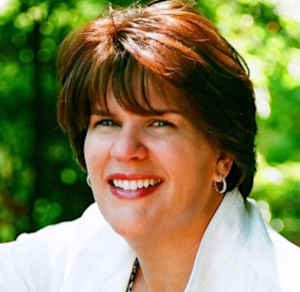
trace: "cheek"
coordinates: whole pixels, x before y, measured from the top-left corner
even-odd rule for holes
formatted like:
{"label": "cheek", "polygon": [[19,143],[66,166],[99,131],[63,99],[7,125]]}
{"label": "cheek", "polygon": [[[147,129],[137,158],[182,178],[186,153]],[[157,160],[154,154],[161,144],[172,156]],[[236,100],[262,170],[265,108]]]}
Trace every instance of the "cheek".
{"label": "cheek", "polygon": [[171,184],[172,192],[180,192],[188,188],[192,187],[191,185],[194,180],[195,172],[194,168],[196,167],[195,162],[195,158],[194,154],[191,154],[190,143],[188,143],[182,139],[169,139],[169,141],[164,141],[160,143],[154,143],[152,149],[154,153],[154,160],[158,162],[158,166],[163,170],[168,178]]}
{"label": "cheek", "polygon": [[100,166],[102,166],[106,158],[109,153],[110,146],[110,142],[104,139],[101,140],[94,136],[90,134],[91,135],[88,134],[85,140],[84,147],[84,154],[87,167],[87,168],[89,172],[93,171],[93,169],[97,168]]}
{"label": "cheek", "polygon": [[184,139],[176,140],[176,139],[169,143],[160,145],[157,155],[160,155],[162,161],[164,165],[172,175],[176,176],[176,178],[183,182],[194,184],[195,182],[203,184],[199,180],[200,178],[205,181],[210,181],[213,175],[216,161],[216,156],[214,152],[209,145],[205,143],[192,140],[188,140],[184,141]]}

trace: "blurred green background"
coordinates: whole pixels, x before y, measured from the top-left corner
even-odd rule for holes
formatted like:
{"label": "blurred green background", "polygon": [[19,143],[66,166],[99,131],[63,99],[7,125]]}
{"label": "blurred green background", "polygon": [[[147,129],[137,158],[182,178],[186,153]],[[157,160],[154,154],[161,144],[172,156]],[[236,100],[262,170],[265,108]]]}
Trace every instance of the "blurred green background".
{"label": "blurred green background", "polygon": [[[107,3],[100,0],[67,0],[63,1],[13,0],[0,0],[0,242],[13,240],[19,233],[33,231],[49,224],[78,217],[93,200],[92,195],[85,182],[85,176],[76,163],[65,136],[61,132],[56,121],[56,105],[58,85],[55,70],[56,55],[58,47],[62,40],[71,29],[95,17]],[[224,0],[198,0],[200,10],[214,22],[223,34],[237,49],[248,62],[255,87],[258,111],[259,134],[257,139],[258,161],[258,171],[252,196],[256,198],[266,219],[275,229],[300,246],[300,44],[300,11],[295,0],[267,0],[263,1],[249,0],[228,1]],[[110,1],[116,5],[126,5],[133,1]]]}

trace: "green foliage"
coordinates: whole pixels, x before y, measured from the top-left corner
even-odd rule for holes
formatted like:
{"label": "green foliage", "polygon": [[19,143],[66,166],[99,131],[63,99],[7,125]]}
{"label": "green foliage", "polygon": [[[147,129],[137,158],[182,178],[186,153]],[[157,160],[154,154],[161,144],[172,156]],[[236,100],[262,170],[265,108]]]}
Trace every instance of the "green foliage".
{"label": "green foliage", "polygon": [[[36,0],[5,0],[0,3],[0,128],[0,242],[12,240],[21,232],[32,231],[47,225],[77,217],[93,200],[92,195],[85,183],[85,174],[78,168],[65,137],[61,132],[56,122],[57,81],[55,70],[56,54],[62,40],[71,29],[97,16],[107,4],[107,1],[95,0],[40,1]],[[258,168],[253,195],[259,202],[263,212],[272,225],[290,239],[300,245],[300,126],[298,117],[300,113],[300,21],[289,17],[272,0],[240,0],[236,1],[214,0],[203,0],[198,2],[199,9],[216,24],[222,33],[237,49],[248,62],[255,86],[258,112],[259,134],[257,139],[258,161]],[[110,1],[117,6],[125,6],[133,1]]]}

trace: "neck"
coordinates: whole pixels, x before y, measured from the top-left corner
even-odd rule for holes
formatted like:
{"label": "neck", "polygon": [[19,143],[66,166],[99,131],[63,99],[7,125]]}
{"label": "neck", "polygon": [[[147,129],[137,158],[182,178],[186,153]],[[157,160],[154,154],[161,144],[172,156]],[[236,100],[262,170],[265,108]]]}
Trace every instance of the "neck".
{"label": "neck", "polygon": [[159,251],[149,252],[141,251],[138,256],[140,264],[140,269],[136,279],[136,284],[143,288],[137,289],[137,291],[158,292],[162,291],[166,292],[169,291],[175,292],[184,291],[185,288],[192,270],[193,264],[197,251],[199,242],[193,244],[181,246],[178,245],[175,247],[170,248],[170,245],[161,246]]}
{"label": "neck", "polygon": [[187,225],[182,227],[180,232],[177,230],[173,232],[169,231],[156,234],[154,231],[150,236],[148,235],[144,241],[134,242],[128,242],[136,252],[140,264],[140,268],[136,278],[133,291],[162,292],[183,292],[189,280],[189,279],[201,240],[207,227],[217,208],[223,199],[222,198],[209,210],[204,215],[200,215],[197,219]]}

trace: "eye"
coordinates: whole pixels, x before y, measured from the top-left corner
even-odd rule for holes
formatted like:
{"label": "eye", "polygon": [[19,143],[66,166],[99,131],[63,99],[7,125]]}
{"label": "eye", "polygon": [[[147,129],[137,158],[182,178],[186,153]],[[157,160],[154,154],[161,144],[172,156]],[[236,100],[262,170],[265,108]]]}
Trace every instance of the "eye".
{"label": "eye", "polygon": [[167,121],[163,120],[156,120],[152,122],[151,125],[158,128],[170,127],[174,127],[174,124],[171,123]]}
{"label": "eye", "polygon": [[96,126],[109,127],[116,127],[120,125],[115,121],[111,119],[103,119],[99,121],[96,124]]}

